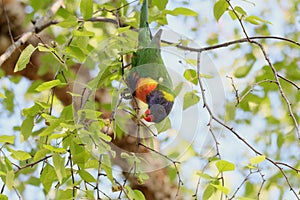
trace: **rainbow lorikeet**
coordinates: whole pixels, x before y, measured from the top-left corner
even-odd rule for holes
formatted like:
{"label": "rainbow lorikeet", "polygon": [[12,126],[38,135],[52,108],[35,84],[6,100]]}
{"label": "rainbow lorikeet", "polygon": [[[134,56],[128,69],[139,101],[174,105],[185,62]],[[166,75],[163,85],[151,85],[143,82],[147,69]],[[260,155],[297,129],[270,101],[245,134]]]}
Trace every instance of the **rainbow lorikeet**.
{"label": "rainbow lorikeet", "polygon": [[138,38],[138,50],[133,55],[132,62],[132,66],[126,79],[127,84],[133,96],[138,99],[147,104],[148,108],[144,115],[144,119],[149,122],[153,122],[158,123],[167,117],[173,106],[175,96],[173,90],[173,86],[172,81],[161,57],[160,41],[162,30],[159,30],[151,40],[151,38],[148,23],[148,0],[144,0],[141,11],[140,20],[140,26]]}

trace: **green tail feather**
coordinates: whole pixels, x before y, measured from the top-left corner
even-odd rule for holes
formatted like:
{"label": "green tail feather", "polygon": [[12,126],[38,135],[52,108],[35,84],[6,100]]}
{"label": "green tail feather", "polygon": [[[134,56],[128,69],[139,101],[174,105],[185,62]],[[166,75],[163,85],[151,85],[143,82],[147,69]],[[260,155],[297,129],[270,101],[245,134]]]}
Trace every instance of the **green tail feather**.
{"label": "green tail feather", "polygon": [[148,0],[144,0],[141,10],[140,19],[140,27],[138,39],[138,46],[139,48],[143,48],[148,47],[151,42],[149,29],[148,22]]}

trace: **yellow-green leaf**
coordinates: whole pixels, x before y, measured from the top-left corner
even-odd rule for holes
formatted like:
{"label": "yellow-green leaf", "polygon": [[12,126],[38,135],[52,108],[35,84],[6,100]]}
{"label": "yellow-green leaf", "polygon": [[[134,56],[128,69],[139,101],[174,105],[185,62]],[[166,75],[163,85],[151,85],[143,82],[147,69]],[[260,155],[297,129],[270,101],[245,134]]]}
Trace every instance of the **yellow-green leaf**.
{"label": "yellow-green leaf", "polygon": [[5,143],[14,144],[14,141],[16,136],[6,135],[1,135],[0,138],[0,143]]}
{"label": "yellow-green leaf", "polygon": [[229,195],[229,188],[226,187],[221,185],[211,184],[209,185],[211,185],[217,189],[218,190],[227,195],[228,193]]}
{"label": "yellow-green leaf", "polygon": [[0,194],[0,200],[8,200],[8,197],[6,195]]}
{"label": "yellow-green leaf", "polygon": [[13,170],[9,170],[6,175],[5,179],[5,183],[6,187],[10,190],[12,190],[14,185],[14,181],[15,175]]}
{"label": "yellow-green leaf", "polygon": [[82,179],[87,182],[96,182],[95,178],[88,172],[84,170],[79,170],[79,174]]}
{"label": "yellow-green leaf", "polygon": [[62,183],[63,178],[65,178],[67,174],[65,168],[65,159],[58,154],[59,153],[54,153],[53,156],[53,162],[55,169],[55,171],[60,183]]}
{"label": "yellow-green leaf", "polygon": [[266,158],[264,155],[258,155],[260,156],[256,156],[250,159],[250,161],[251,165],[255,165],[260,163],[264,161]]}
{"label": "yellow-green leaf", "polygon": [[26,66],[29,62],[30,58],[32,54],[35,50],[37,48],[33,47],[30,43],[22,52],[18,60],[14,69],[14,72],[17,72],[22,70],[26,68]]}
{"label": "yellow-green leaf", "polygon": [[198,16],[198,13],[190,9],[182,7],[178,7],[173,10],[164,10],[163,13],[165,14],[169,14],[175,16],[181,15],[188,16]]}
{"label": "yellow-green leaf", "polygon": [[42,83],[42,84],[38,86],[35,90],[39,92],[46,90],[48,90],[56,86],[61,86],[66,84],[64,82],[63,84],[60,80],[56,79],[51,81],[50,81]]}
{"label": "yellow-green leaf", "polygon": [[24,151],[18,150],[17,151],[13,151],[11,155],[14,159],[21,161],[26,160],[31,158],[31,155],[28,153]]}
{"label": "yellow-green leaf", "polygon": [[200,97],[196,94],[195,93],[194,91],[190,91],[192,92],[188,92],[184,95],[184,99],[183,108],[184,110],[196,104],[200,101]]}
{"label": "yellow-green leaf", "polygon": [[235,169],[235,165],[232,163],[228,161],[224,160],[220,160],[216,162],[216,166],[219,172],[230,171],[236,170]]}
{"label": "yellow-green leaf", "polygon": [[234,73],[234,76],[237,78],[242,78],[246,76],[250,71],[251,70],[253,65],[247,65],[249,66],[244,66],[238,67]]}
{"label": "yellow-green leaf", "polygon": [[252,24],[257,25],[264,23],[266,23],[270,24],[272,23],[266,20],[264,20],[257,16],[252,15],[247,17],[246,16],[245,21],[246,21]]}
{"label": "yellow-green leaf", "polygon": [[92,17],[93,13],[93,1],[91,0],[81,0],[80,5],[80,11],[84,19],[88,19]]}
{"label": "yellow-green leaf", "polygon": [[217,21],[219,21],[219,20],[224,13],[227,9],[229,5],[227,1],[225,0],[221,0],[217,1],[214,5],[214,16]]}
{"label": "yellow-green leaf", "polygon": [[6,96],[2,93],[0,91],[0,98],[6,98]]}
{"label": "yellow-green leaf", "polygon": [[44,148],[49,150],[53,152],[62,153],[66,153],[66,150],[63,148],[56,147],[49,145],[44,144],[43,146]]}
{"label": "yellow-green leaf", "polygon": [[196,85],[198,84],[198,79],[196,70],[192,69],[187,69],[186,71],[185,69],[184,75],[185,79],[192,83]]}

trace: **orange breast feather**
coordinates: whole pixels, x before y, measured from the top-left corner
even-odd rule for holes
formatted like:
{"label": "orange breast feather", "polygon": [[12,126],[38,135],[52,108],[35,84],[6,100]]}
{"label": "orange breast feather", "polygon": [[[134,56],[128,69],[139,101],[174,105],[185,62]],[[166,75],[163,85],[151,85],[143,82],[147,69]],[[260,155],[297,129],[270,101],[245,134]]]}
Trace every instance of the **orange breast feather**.
{"label": "orange breast feather", "polygon": [[141,78],[138,82],[136,88],[135,94],[137,98],[146,103],[146,96],[150,94],[157,86],[157,82],[154,80],[150,78]]}

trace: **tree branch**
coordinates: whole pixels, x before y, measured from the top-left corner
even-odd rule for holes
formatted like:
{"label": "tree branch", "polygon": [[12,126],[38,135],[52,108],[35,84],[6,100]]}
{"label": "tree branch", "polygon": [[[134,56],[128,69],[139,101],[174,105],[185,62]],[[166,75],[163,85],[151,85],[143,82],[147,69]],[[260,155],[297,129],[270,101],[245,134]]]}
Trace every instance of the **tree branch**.
{"label": "tree branch", "polygon": [[55,2],[47,12],[45,16],[36,21],[36,22],[33,28],[29,31],[23,34],[17,41],[10,45],[6,50],[0,57],[0,67],[12,54],[12,53],[22,45],[26,43],[35,33],[37,33],[41,31],[52,24],[50,20],[51,17],[57,12],[59,8],[63,6],[63,0],[59,0]]}

